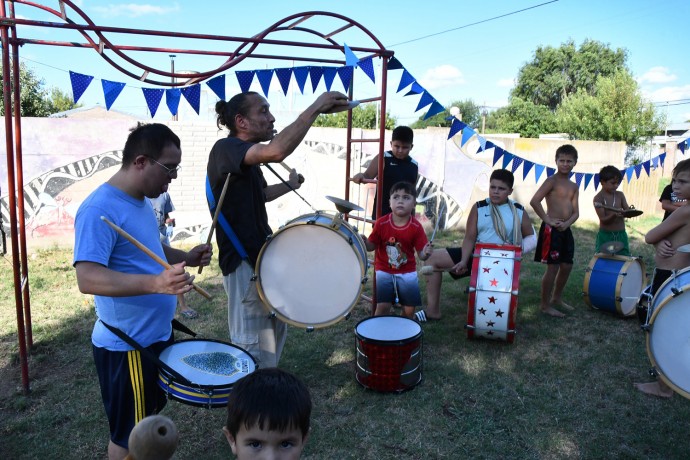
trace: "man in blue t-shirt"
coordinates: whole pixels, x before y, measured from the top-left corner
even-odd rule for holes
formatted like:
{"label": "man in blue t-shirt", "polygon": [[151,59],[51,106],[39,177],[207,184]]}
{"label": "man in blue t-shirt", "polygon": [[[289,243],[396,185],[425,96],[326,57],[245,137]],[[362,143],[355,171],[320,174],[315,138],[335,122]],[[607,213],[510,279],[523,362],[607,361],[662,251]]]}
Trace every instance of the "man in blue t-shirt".
{"label": "man in blue t-shirt", "polygon": [[[191,291],[194,277],[185,272],[185,266],[207,266],[211,258],[211,246],[200,245],[187,252],[161,245],[158,227],[150,202],[144,198],[158,197],[177,174],[181,157],[180,140],[167,126],[160,124],[141,124],[131,131],[123,150],[122,166],[111,178],[88,196],[78,210],[75,222],[74,264],[79,288],[82,293],[94,295],[97,319],[92,334],[93,352],[103,400],[110,427],[109,459],[123,459],[128,453],[128,438],[133,426],[146,416],[158,412],[165,403],[165,397],[157,386],[158,368],[107,328],[105,324],[120,330],[144,348],[158,354],[172,342],[172,322],[176,305],[176,295]],[[160,257],[173,265],[167,270],[104,222],[100,217],[105,217]]]}

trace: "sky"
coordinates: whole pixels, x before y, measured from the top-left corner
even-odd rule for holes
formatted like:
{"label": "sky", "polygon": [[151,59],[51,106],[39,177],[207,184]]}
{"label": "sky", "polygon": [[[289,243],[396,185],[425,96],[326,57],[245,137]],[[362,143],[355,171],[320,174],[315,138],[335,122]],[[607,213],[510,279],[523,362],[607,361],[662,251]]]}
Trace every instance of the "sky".
{"label": "sky", "polygon": [[[687,41],[682,38],[690,8],[688,0],[485,0],[481,2],[420,2],[416,0],[385,1],[267,0],[247,2],[129,0],[125,2],[93,0],[73,1],[96,25],[240,37],[251,37],[293,14],[311,11],[336,13],[359,23],[383,44],[430,95],[444,106],[456,100],[472,99],[478,105],[493,109],[506,105],[520,67],[531,60],[538,46],[559,46],[570,39],[579,45],[587,38],[628,50],[627,64],[647,100],[655,104],[671,124],[690,120],[690,62],[687,58]],[[141,89],[156,87],[123,75],[90,49],[27,44],[20,48],[20,59],[42,79],[47,87],[57,87],[72,95],[68,71],[94,76],[94,80],[79,101],[86,106],[105,105],[100,79],[127,84],[112,109],[144,116],[148,113]],[[182,38],[160,38],[106,33],[106,37],[117,45],[232,51],[239,45],[235,42],[199,41]],[[407,91],[396,93],[402,70],[388,71],[387,107],[400,124],[410,124],[426,113],[426,108],[416,112],[419,96],[403,96]],[[277,118],[291,118],[315,99],[309,83],[303,96],[293,83],[287,96],[283,94],[275,78],[268,99]],[[225,71],[228,97],[240,90],[233,71],[309,65],[306,61],[248,59]],[[47,41],[85,42],[76,31],[19,26],[19,37]],[[221,56],[194,56],[177,52],[174,59],[175,70],[206,71],[218,68],[226,59]],[[354,100],[373,97],[380,92],[380,60],[374,60],[377,82],[373,84],[360,69],[355,69]],[[201,115],[194,114],[184,100],[180,104],[180,117],[213,119],[214,94],[203,84]],[[336,41],[352,47],[372,47],[372,39],[355,27],[333,36]],[[170,70],[170,53],[128,52],[129,56],[157,69]],[[18,18],[55,22],[61,19],[32,7],[16,5]],[[312,48],[280,47],[281,56],[339,58]],[[330,33],[344,23],[319,16],[299,25]],[[288,32],[268,37],[283,40],[306,40],[311,34]],[[170,119],[170,113],[162,102],[155,119]],[[41,4],[59,11],[58,0],[37,0]],[[86,22],[68,7],[67,16],[78,24]],[[278,53],[278,49],[263,46],[264,54]],[[343,91],[342,85],[335,83],[332,89]],[[261,91],[256,79],[251,89]],[[322,82],[315,93],[326,90]],[[354,52],[360,59],[368,53]]]}

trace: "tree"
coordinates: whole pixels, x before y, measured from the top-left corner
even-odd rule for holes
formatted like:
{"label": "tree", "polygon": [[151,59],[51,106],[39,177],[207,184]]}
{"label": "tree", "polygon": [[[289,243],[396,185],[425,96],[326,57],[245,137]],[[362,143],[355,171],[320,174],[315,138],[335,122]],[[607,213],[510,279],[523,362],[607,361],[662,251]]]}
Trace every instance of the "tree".
{"label": "tree", "polygon": [[[33,70],[27,67],[24,63],[20,63],[19,68],[20,94],[20,112],[22,116],[37,117],[45,117],[53,113],[69,109],[75,107],[70,97],[57,88],[51,88],[50,93],[44,89],[44,81],[36,76]],[[4,115],[4,110],[3,88],[0,84],[0,115]]]}
{"label": "tree", "polygon": [[[377,129],[378,120],[378,108],[376,104],[366,104],[355,107],[352,111],[352,126],[356,128],[369,129]],[[347,128],[347,110],[333,114],[323,114],[318,117],[312,126],[319,127],[326,127]],[[386,112],[386,120],[385,125],[386,129],[393,129],[396,125],[397,119]]]}
{"label": "tree", "polygon": [[64,92],[56,87],[52,87],[49,92],[49,97],[48,101],[50,114],[62,112],[76,108],[81,107],[83,104],[74,104],[72,96]]}
{"label": "tree", "polygon": [[515,88],[511,92],[511,97],[518,97],[526,101],[530,101],[536,105],[545,105],[554,113],[562,100],[577,93],[580,89],[592,96],[597,79],[602,76],[611,76],[617,71],[622,69],[626,70],[627,50],[619,48],[614,51],[606,44],[593,40],[586,39],[577,49],[572,39],[558,48],[548,47],[538,47],[531,62],[524,65],[519,71]]}
{"label": "tree", "polygon": [[415,129],[422,129],[429,126],[440,127],[450,127],[453,121],[447,119],[449,115],[451,107],[457,107],[460,111],[463,122],[475,129],[479,127],[481,123],[481,108],[474,103],[470,98],[463,101],[458,100],[453,102],[447,106],[444,112],[435,115],[425,120],[423,115],[409,127]]}
{"label": "tree", "polygon": [[556,121],[560,131],[569,133],[570,137],[575,139],[623,141],[630,147],[639,146],[661,131],[665,123],[663,116],[657,115],[652,104],[644,100],[636,82],[626,70],[620,69],[609,77],[600,76],[595,84],[593,96],[582,89],[575,94],[565,99],[556,112]]}
{"label": "tree", "polygon": [[508,106],[502,107],[495,111],[489,113],[486,123],[486,128],[488,132],[518,133],[523,137],[536,138],[541,134],[554,132],[556,126],[554,114],[550,111],[548,107],[543,105],[536,105],[531,101],[523,99],[519,97],[512,97]]}

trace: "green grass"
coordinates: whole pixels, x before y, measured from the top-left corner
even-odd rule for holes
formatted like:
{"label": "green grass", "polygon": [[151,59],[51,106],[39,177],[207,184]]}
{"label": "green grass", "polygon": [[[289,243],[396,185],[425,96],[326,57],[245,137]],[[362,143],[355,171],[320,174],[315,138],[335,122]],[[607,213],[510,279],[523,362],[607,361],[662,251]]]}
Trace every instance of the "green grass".
{"label": "green grass", "polygon": [[[576,262],[564,295],[577,309],[565,319],[550,318],[539,313],[539,288],[544,266],[527,260],[522,265],[516,339],[513,344],[466,339],[467,280],[453,281],[445,274],[442,301],[443,321],[423,324],[423,383],[403,394],[383,394],[361,388],[354,379],[355,340],[354,326],[369,315],[370,305],[362,302],[354,308],[350,319],[311,333],[291,327],[281,366],[301,377],[311,389],[314,405],[312,433],[303,458],[313,459],[542,458],[687,458],[687,422],[690,418],[690,401],[676,394],[670,401],[646,397],[632,388],[633,381],[648,381],[649,361],[637,319],[624,319],[588,308],[582,300],[583,278],[592,255],[596,225],[578,224],[575,229],[577,251]],[[59,458],[104,458],[108,431],[91,356],[90,334],[94,318],[92,299],[78,292],[69,249],[53,248],[32,254],[30,262],[34,346],[29,360],[32,393],[21,395],[12,277],[0,278],[0,298],[6,299],[0,312],[0,457],[10,459]],[[231,459],[230,450],[221,432],[225,414],[223,409],[205,410],[170,401],[163,413],[174,420],[182,436],[176,458]],[[187,297],[201,318],[184,322],[203,337],[227,340],[225,296],[215,261],[197,280],[215,299],[209,302],[192,293]],[[633,220],[628,229],[632,252],[644,260],[649,273],[653,267],[652,248],[644,244],[643,235],[659,221],[649,218]],[[457,232],[437,235],[436,247],[447,246],[462,238]]]}

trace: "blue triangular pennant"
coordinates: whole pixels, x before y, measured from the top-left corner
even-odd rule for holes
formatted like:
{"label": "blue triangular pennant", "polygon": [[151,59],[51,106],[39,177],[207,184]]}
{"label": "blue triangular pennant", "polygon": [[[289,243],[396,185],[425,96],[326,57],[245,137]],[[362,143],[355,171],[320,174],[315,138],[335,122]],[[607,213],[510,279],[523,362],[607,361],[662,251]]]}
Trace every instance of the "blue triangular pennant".
{"label": "blue triangular pennant", "polygon": [[474,130],[471,127],[467,126],[463,129],[462,134],[461,143],[461,147],[465,145],[468,140],[475,134],[476,134]]}
{"label": "blue triangular pennant", "polygon": [[327,91],[330,91],[334,80],[337,73],[337,68],[333,67],[324,67],[323,70],[323,76]]}
{"label": "blue triangular pennant", "polygon": [[362,71],[364,71],[367,76],[375,83],[375,79],[373,63],[373,59],[374,58],[371,57],[358,61],[359,67]]}
{"label": "blue triangular pennant", "polygon": [[486,139],[481,136],[478,136],[479,146],[479,147],[476,153],[478,154],[479,153],[484,151],[486,146]]}
{"label": "blue triangular pennant", "polygon": [[599,185],[600,185],[600,177],[598,173],[597,173],[595,174],[594,175],[594,183],[595,191],[597,190]]}
{"label": "blue triangular pennant", "polygon": [[312,87],[313,92],[316,92],[316,89],[320,81],[323,74],[323,67],[313,66],[309,68]]}
{"label": "blue triangular pennant", "polygon": [[412,86],[408,92],[405,96],[420,94],[421,94],[426,91],[423,87],[416,82],[415,81],[412,85]]}
{"label": "blue triangular pennant", "polygon": [[220,100],[225,100],[225,74],[221,74],[206,82],[207,86],[213,91]]}
{"label": "blue triangular pennant", "polygon": [[287,94],[291,77],[293,72],[292,68],[279,68],[275,69],[275,73],[278,79],[285,96]]}
{"label": "blue triangular pennant", "polygon": [[348,65],[349,66],[344,66],[337,69],[338,76],[339,76],[344,88],[345,92],[348,92],[352,81],[353,75],[353,67]]}
{"label": "blue triangular pennant", "polygon": [[391,57],[388,63],[388,70],[393,70],[404,69],[404,68],[397,58],[393,57]]}
{"label": "blue triangular pennant", "polygon": [[357,67],[359,59],[356,56],[351,50],[346,43],[345,45],[344,43],[344,52],[346,60],[346,66]]}
{"label": "blue triangular pennant", "polygon": [[547,178],[550,177],[555,174],[556,170],[555,168],[547,167],[546,168]]}
{"label": "blue triangular pennant", "polygon": [[107,110],[109,110],[112,105],[115,101],[125,86],[125,83],[116,82],[105,80],[101,80]]}
{"label": "blue triangular pennant", "polygon": [[591,181],[593,177],[593,174],[589,173],[588,172],[585,176],[584,190],[586,190]]}
{"label": "blue triangular pennant", "polygon": [[648,160],[642,164],[645,171],[648,177],[649,175],[650,177],[650,160]]}
{"label": "blue triangular pennant", "polygon": [[512,163],[511,172],[515,173],[516,169],[517,170],[524,160],[522,158],[515,156]]}
{"label": "blue triangular pennant", "polygon": [[163,95],[164,91],[163,89],[151,88],[141,88],[144,95],[147,105],[152,117],[154,117],[156,113]]}
{"label": "blue triangular pennant", "polygon": [[493,148],[496,146],[490,141],[487,140],[485,141],[484,150],[488,150]]}
{"label": "blue triangular pennant", "polygon": [[687,141],[688,139],[682,141],[677,144],[678,147],[684,155],[685,151],[687,145]]}
{"label": "blue triangular pennant", "polygon": [[92,76],[81,74],[75,72],[69,71],[70,78],[73,94],[73,98],[75,105],[83,94],[90,84],[94,77]]}
{"label": "blue triangular pennant", "polygon": [[579,173],[575,173],[576,181],[577,186],[578,184],[578,188],[579,188],[582,182],[583,176],[584,178],[584,173],[578,172]]}
{"label": "blue triangular pennant", "polygon": [[661,167],[663,167],[665,162],[666,152],[663,153],[659,155],[659,160]]}
{"label": "blue triangular pennant", "polygon": [[638,164],[634,166],[634,170],[636,178],[639,179],[640,174],[642,169],[642,164]]}
{"label": "blue triangular pennant", "polygon": [[508,165],[513,160],[514,156],[514,155],[506,151],[504,151],[502,167],[504,169],[506,169]]}
{"label": "blue triangular pennant", "polygon": [[403,69],[403,71],[398,88],[396,92],[399,92],[411,84],[415,82],[415,80],[413,76],[405,69]]}
{"label": "blue triangular pennant", "polygon": [[625,176],[627,180],[628,184],[629,183],[632,177],[632,175],[634,171],[634,167],[627,167],[625,171]]}
{"label": "blue triangular pennant", "polygon": [[418,111],[423,108],[435,101],[435,99],[428,92],[424,91],[421,96],[416,109],[415,108],[415,112]]}
{"label": "blue triangular pennant", "polygon": [[171,88],[165,90],[166,98],[166,104],[170,111],[172,115],[177,115],[178,111],[179,103],[181,95],[181,92],[179,88]]}
{"label": "blue triangular pennant", "polygon": [[525,180],[530,171],[534,165],[534,163],[530,161],[526,160],[524,160],[523,171],[523,181]]}
{"label": "blue triangular pennant", "polygon": [[492,166],[493,165],[495,165],[498,161],[504,154],[505,152],[502,148],[498,147],[496,147],[494,151],[493,160]]}
{"label": "blue triangular pennant", "polygon": [[303,66],[301,67],[296,67],[293,69],[293,73],[298,86],[302,95],[304,91],[306,80],[309,75],[309,66]]}
{"label": "blue triangular pennant", "polygon": [[256,73],[258,79],[265,97],[268,97],[271,81],[274,73],[274,69],[263,69],[261,70],[257,70]]}
{"label": "blue triangular pennant", "polygon": [[454,117],[453,116],[453,120],[447,139],[451,138],[460,131],[466,126],[466,124],[459,120]]}
{"label": "blue triangular pennant", "polygon": [[538,182],[545,168],[545,166],[540,164],[535,164],[535,183],[539,183]]}
{"label": "blue triangular pennant", "polygon": [[195,84],[190,86],[181,88],[181,92],[184,97],[197,114],[199,114],[200,108],[200,93],[201,89],[199,84]]}
{"label": "blue triangular pennant", "polygon": [[446,110],[445,109],[438,101],[434,100],[431,105],[429,109],[423,119],[425,120],[437,114],[441,113]]}
{"label": "blue triangular pennant", "polygon": [[241,92],[248,92],[251,85],[256,71],[250,70],[248,71],[235,71],[236,77],[240,86]]}

